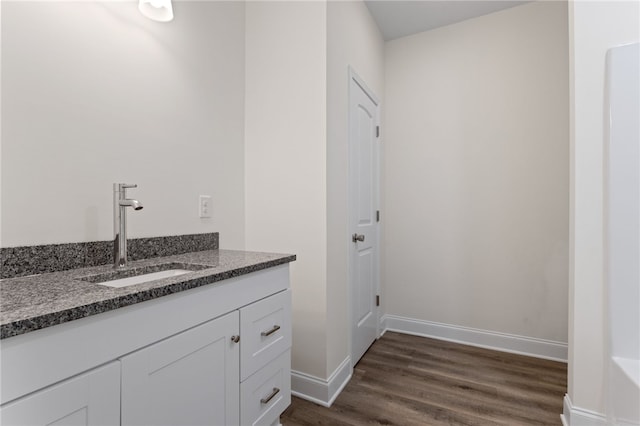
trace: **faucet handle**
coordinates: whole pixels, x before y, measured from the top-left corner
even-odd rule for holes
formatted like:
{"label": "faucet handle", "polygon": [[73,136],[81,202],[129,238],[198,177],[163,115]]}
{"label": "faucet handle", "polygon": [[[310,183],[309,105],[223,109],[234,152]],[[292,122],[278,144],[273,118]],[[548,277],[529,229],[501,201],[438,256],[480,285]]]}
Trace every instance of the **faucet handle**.
{"label": "faucet handle", "polygon": [[116,183],[115,183],[113,184],[114,188],[114,191],[122,191],[129,188],[137,188],[137,184]]}

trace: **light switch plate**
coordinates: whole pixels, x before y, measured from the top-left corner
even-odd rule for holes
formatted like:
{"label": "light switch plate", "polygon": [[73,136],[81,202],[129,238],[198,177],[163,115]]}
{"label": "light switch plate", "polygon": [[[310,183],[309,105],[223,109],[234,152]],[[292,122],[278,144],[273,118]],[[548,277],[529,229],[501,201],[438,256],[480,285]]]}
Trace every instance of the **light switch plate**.
{"label": "light switch plate", "polygon": [[212,205],[211,196],[207,195],[200,195],[199,198],[199,217],[202,218],[211,218],[212,216]]}

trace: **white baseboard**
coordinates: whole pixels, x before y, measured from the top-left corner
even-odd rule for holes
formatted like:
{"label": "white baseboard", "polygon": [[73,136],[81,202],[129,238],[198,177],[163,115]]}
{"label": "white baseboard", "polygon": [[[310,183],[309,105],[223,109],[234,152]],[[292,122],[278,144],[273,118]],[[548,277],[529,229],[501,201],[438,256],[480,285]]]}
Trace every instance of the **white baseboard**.
{"label": "white baseboard", "polygon": [[386,315],[381,318],[380,329],[384,331],[392,331],[449,341],[506,352],[519,354],[557,361],[567,362],[568,354],[568,347],[566,343],[508,334],[421,320],[390,315]]}
{"label": "white baseboard", "polygon": [[352,369],[350,357],[347,357],[326,380],[299,372],[291,370],[291,381],[292,395],[305,399],[325,407],[330,407],[342,390],[347,384],[351,378],[352,374]]}
{"label": "white baseboard", "polygon": [[564,396],[563,409],[563,414],[560,416],[563,426],[607,426],[607,420],[605,416],[599,413],[573,406],[568,394]]}

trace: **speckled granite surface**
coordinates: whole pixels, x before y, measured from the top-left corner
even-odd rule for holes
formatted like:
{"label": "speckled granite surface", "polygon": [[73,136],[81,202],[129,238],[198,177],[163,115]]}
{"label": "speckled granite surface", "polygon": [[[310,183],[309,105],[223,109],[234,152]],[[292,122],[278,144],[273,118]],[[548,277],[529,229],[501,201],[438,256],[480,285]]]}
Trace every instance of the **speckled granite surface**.
{"label": "speckled granite surface", "polygon": [[174,262],[192,265],[203,268],[187,274],[122,288],[112,288],[86,281],[87,277],[113,272],[111,265],[92,267],[0,280],[0,338],[3,339],[134,304],[194,288],[294,261],[295,255],[224,250],[209,250],[131,262],[127,270],[148,269],[156,269],[157,265]]}
{"label": "speckled granite surface", "polygon": [[[96,241],[92,242],[0,248],[0,278],[8,278],[68,270],[86,267],[110,264],[113,260],[113,241]],[[214,233],[132,239],[128,239],[128,260],[138,260],[208,250],[214,250],[219,248],[219,233]]]}

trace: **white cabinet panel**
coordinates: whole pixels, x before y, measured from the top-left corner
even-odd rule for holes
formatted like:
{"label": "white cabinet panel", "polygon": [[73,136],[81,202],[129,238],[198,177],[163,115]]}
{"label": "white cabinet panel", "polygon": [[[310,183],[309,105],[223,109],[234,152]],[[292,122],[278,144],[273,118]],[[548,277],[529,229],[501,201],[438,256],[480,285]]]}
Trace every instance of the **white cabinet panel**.
{"label": "white cabinet panel", "polygon": [[291,291],[287,290],[242,308],[240,312],[242,345],[241,343],[241,380],[244,380],[260,369],[270,361],[274,359],[291,346]]}
{"label": "white cabinet panel", "polygon": [[117,360],[106,365],[4,405],[0,409],[0,424],[8,426],[30,425],[29,426],[44,425],[87,426],[92,425],[118,425],[120,421],[120,364]]}
{"label": "white cabinet panel", "polygon": [[234,425],[239,423],[239,344],[232,341],[232,336],[238,334],[239,328],[238,311],[233,312],[181,333],[122,358],[122,425],[199,425]]}
{"label": "white cabinet panel", "polygon": [[242,426],[255,425],[271,425],[277,420],[282,412],[290,405],[291,399],[290,360],[290,349],[285,352],[265,366],[241,384],[241,398],[242,402],[241,421]]}

